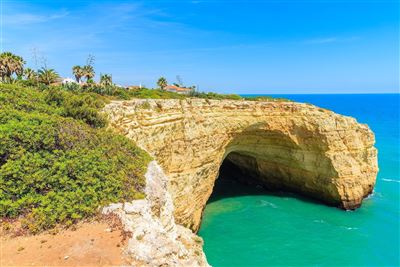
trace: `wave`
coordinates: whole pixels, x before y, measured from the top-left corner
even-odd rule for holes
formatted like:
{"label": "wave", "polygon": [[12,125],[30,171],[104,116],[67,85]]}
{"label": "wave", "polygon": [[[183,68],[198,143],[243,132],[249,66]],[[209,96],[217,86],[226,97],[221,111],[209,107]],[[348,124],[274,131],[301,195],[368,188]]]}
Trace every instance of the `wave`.
{"label": "wave", "polygon": [[380,179],[387,182],[395,182],[400,183],[400,180],[388,179],[384,178]]}
{"label": "wave", "polygon": [[343,228],[345,228],[347,230],[356,230],[360,228],[355,227],[347,227],[343,226]]}
{"label": "wave", "polygon": [[382,198],[385,196],[380,192],[376,192],[375,189],[372,193],[365,198],[366,200],[374,198]]}
{"label": "wave", "polygon": [[260,200],[259,202],[260,206],[267,206],[271,207],[275,209],[278,208],[276,205],[270,202],[264,200]]}

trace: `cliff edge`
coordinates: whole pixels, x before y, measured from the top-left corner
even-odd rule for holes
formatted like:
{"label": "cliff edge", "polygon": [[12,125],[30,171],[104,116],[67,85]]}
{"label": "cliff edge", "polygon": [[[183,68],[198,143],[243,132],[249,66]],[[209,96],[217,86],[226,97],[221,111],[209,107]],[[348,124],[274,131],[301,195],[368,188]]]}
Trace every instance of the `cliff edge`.
{"label": "cliff edge", "polygon": [[347,209],[354,209],[360,206],[364,197],[371,193],[375,184],[377,170],[377,151],[374,146],[374,135],[367,125],[358,123],[354,118],[345,116],[311,105],[292,102],[271,102],[193,99],[175,100],[146,100],[113,101],[105,107],[104,111],[109,118],[111,127],[133,140],[152,155],[162,167],[169,178],[167,187],[173,201],[175,222],[195,231],[199,228],[202,212],[211,193],[223,160],[228,159],[242,170],[259,180],[265,187],[294,191],[320,200],[327,204]]}

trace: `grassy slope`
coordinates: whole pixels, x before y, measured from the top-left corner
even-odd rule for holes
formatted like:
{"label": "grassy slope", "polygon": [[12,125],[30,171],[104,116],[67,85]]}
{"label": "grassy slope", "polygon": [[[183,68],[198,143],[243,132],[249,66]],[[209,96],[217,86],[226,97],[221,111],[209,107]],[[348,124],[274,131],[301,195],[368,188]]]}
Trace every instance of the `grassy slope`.
{"label": "grassy slope", "polygon": [[97,213],[98,207],[111,203],[143,197],[144,175],[150,157],[129,140],[104,129],[106,121],[97,111],[104,105],[105,99],[95,94],[71,93],[55,89],[43,90],[7,85],[0,85],[0,218],[22,218],[23,227],[35,232],[51,228],[58,224],[70,225],[80,219],[92,216]]}

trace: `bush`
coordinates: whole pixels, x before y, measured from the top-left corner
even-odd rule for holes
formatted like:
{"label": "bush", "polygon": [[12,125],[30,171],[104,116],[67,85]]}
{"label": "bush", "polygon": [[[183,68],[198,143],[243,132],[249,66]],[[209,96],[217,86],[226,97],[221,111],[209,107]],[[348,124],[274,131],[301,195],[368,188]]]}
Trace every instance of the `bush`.
{"label": "bush", "polygon": [[285,102],[289,101],[290,102],[291,100],[284,98],[279,97],[279,98],[274,97],[270,96],[246,96],[244,99],[252,101],[268,101],[281,102]]}
{"label": "bush", "polygon": [[184,95],[159,89],[153,89],[141,88],[139,89],[132,89],[128,91],[131,98],[152,99],[183,99],[187,97]]}
{"label": "bush", "polygon": [[67,83],[62,86],[63,88],[64,89],[68,91],[77,92],[81,92],[81,87],[78,83],[70,82],[72,83]]}
{"label": "bush", "polygon": [[[82,121],[92,126],[97,128],[104,127],[107,123],[106,118],[97,111],[104,106],[104,101],[97,99],[95,95],[87,94],[81,95],[75,95],[70,97],[64,96],[61,103],[63,110],[60,114],[66,117],[71,117]],[[51,97],[46,98],[50,101]],[[50,90],[49,94],[52,92]]]}
{"label": "bush", "polygon": [[2,104],[1,109],[8,108],[18,110],[22,110],[28,112],[43,112],[49,114],[55,114],[76,119],[84,122],[94,127],[104,127],[107,122],[104,116],[97,111],[104,106],[107,101],[107,99],[92,93],[76,93],[68,92],[58,87],[52,87],[39,90],[32,87],[23,87],[15,85],[0,85],[0,101]]}
{"label": "bush", "polygon": [[277,98],[269,96],[247,96],[243,97],[239,95],[235,94],[220,94],[212,92],[199,92],[194,90],[190,91],[189,95],[180,94],[159,89],[138,88],[134,89],[127,89],[119,87],[112,85],[105,86],[96,84],[89,84],[81,85],[76,84],[72,85],[64,85],[60,88],[65,90],[70,91],[85,93],[94,93],[98,95],[114,97],[118,99],[128,100],[133,98],[148,99],[174,99],[197,98],[207,99],[222,100],[226,99],[231,100],[242,100],[242,99],[254,101],[289,101],[288,99],[282,98]]}
{"label": "bush", "polygon": [[0,85],[0,156],[0,218],[20,218],[23,226],[34,233],[51,228],[58,224],[70,225],[83,218],[90,217],[97,213],[99,207],[114,202],[126,201],[143,197],[143,189],[145,184],[144,175],[150,157],[130,140],[101,128],[94,128],[103,125],[97,111],[105,102],[91,94],[81,94],[77,95],[57,89],[42,91],[32,88],[24,88],[13,85]]}
{"label": "bush", "polygon": [[18,85],[26,87],[31,86],[35,86],[38,82],[34,80],[19,80],[15,83]]}
{"label": "bush", "polygon": [[238,100],[242,99],[242,97],[238,95],[234,94],[221,94],[210,92],[207,93],[203,92],[192,91],[190,94],[191,97],[203,98],[208,99],[223,100],[221,99]]}

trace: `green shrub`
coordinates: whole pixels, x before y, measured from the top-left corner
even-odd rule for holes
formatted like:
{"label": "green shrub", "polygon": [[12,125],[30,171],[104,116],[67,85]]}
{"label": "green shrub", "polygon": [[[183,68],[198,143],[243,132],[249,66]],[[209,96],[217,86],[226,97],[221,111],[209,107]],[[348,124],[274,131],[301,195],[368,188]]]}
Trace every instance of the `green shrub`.
{"label": "green shrub", "polygon": [[96,214],[99,208],[112,202],[121,202],[143,197],[143,189],[145,184],[144,175],[150,157],[127,138],[115,134],[103,128],[95,128],[105,124],[97,111],[104,105],[104,101],[92,94],[74,94],[55,88],[43,91],[32,88],[24,88],[13,85],[0,86],[0,218],[22,218],[22,225],[34,233],[51,228],[58,224],[69,225]]}
{"label": "green shrub", "polygon": [[242,99],[242,97],[236,94],[220,94],[212,92],[207,92],[209,93],[194,91],[194,90],[190,92],[189,96],[199,98],[210,99],[221,100],[225,99],[234,100],[238,100]]}
{"label": "green shrub", "polygon": [[67,83],[62,86],[63,88],[64,89],[68,91],[77,92],[82,92],[81,88],[83,88],[77,83]]}
{"label": "green shrub", "polygon": [[82,121],[92,126],[97,128],[104,127],[107,123],[106,118],[97,111],[104,106],[104,102],[98,99],[95,95],[89,94],[84,94],[82,95],[76,95],[69,97],[65,97],[62,102],[63,110],[61,115],[74,118]]}
{"label": "green shrub", "polygon": [[133,98],[150,99],[183,99],[187,97],[187,96],[176,93],[163,90],[159,89],[153,89],[141,88],[139,89],[132,89],[128,91],[129,95]]}
{"label": "green shrub", "polygon": [[35,86],[38,82],[35,80],[19,80],[15,83],[18,85],[26,87],[31,86]]}
{"label": "green shrub", "polygon": [[130,97],[133,98],[156,99],[184,99],[190,97],[209,99],[218,99],[220,100],[225,99],[238,100],[243,98],[239,95],[233,94],[219,94],[211,92],[207,93],[203,92],[191,91],[189,95],[178,94],[178,93],[166,91],[159,89],[152,89],[143,88],[139,89],[133,89],[128,91]]}
{"label": "green shrub", "polygon": [[0,101],[2,109],[7,108],[29,112],[43,112],[49,114],[55,114],[80,120],[94,127],[104,127],[107,122],[103,115],[98,112],[105,104],[107,99],[92,93],[74,93],[63,90],[61,87],[47,87],[40,90],[36,89],[33,87],[23,87],[15,85],[0,85]]}
{"label": "green shrub", "polygon": [[270,96],[247,96],[243,98],[251,101],[266,101],[281,102],[285,102],[289,101],[290,102],[291,100],[284,98],[279,97],[279,98],[274,97]]}

